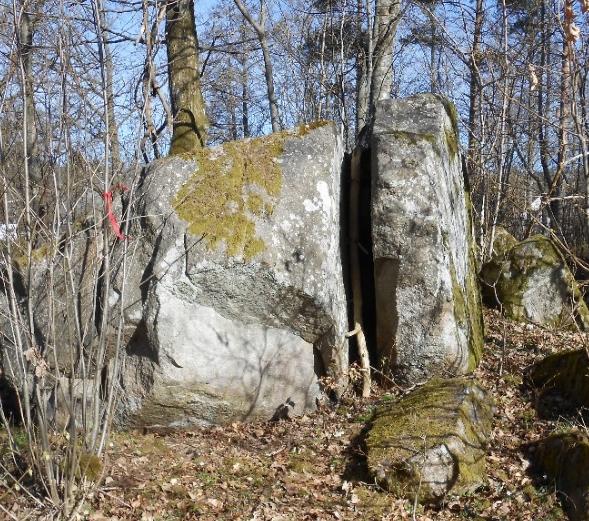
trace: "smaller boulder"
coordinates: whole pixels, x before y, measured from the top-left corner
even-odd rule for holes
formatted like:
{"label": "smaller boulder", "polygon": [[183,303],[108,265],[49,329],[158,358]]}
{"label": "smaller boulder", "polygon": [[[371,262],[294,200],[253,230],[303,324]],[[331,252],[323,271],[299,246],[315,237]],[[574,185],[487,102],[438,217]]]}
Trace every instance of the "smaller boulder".
{"label": "smaller boulder", "polygon": [[580,407],[589,407],[589,358],[587,352],[583,349],[568,351],[551,355],[534,365],[530,373],[531,381],[535,387],[541,389],[543,393],[553,392],[568,400],[572,405]]}
{"label": "smaller boulder", "polygon": [[508,231],[502,226],[496,226],[493,244],[493,255],[496,256],[505,255],[510,249],[514,247],[518,244],[518,240]]}
{"label": "smaller boulder", "polygon": [[380,405],[376,411],[366,439],[368,469],[382,487],[400,496],[412,499],[416,497],[423,503],[436,503],[449,492],[460,494],[472,491],[485,481],[485,449],[490,435],[493,411],[491,399],[476,381],[463,377],[446,380],[435,379],[397,401]]}
{"label": "smaller boulder", "polygon": [[551,240],[541,235],[537,235],[508,248],[485,264],[481,271],[483,297],[487,305],[500,308],[507,318],[518,321],[525,321],[545,326],[556,327],[589,329],[589,311],[580,290],[563,257]]}
{"label": "smaller boulder", "polygon": [[533,470],[540,473],[544,474],[553,481],[562,498],[564,506],[571,521],[589,521],[589,474],[587,470],[589,466],[589,437],[585,434],[573,431],[571,432],[555,434],[534,444],[530,449]]}

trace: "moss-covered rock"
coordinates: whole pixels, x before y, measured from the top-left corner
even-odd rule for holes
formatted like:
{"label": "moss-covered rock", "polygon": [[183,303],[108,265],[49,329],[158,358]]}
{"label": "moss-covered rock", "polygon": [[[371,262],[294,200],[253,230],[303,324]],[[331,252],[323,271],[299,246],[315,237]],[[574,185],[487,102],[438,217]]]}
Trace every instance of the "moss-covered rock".
{"label": "moss-covered rock", "polygon": [[496,226],[495,233],[493,245],[493,256],[504,256],[507,252],[518,244],[518,240],[508,231],[502,226]]}
{"label": "moss-covered rock", "polygon": [[556,392],[576,406],[589,408],[589,360],[587,352],[583,349],[551,355],[535,365],[530,372],[531,381],[535,387],[539,388],[544,392]]}
{"label": "moss-covered rock", "polygon": [[573,431],[555,434],[533,445],[530,452],[534,471],[547,475],[549,479],[553,480],[561,496],[569,518],[573,521],[589,521],[589,437],[583,433]]}
{"label": "moss-covered rock", "polygon": [[563,257],[551,240],[543,236],[537,235],[515,245],[490,260],[481,270],[481,279],[483,283],[483,296],[487,305],[499,307],[504,315],[512,320],[527,321],[545,326],[573,328],[579,327],[584,330],[589,329],[589,311],[580,290]]}
{"label": "moss-covered rock", "polygon": [[376,410],[366,438],[367,460],[369,470],[382,487],[400,496],[410,498],[418,497],[419,501],[426,503],[436,502],[449,492],[461,494],[472,490],[485,481],[485,448],[491,429],[493,407],[491,399],[478,383],[466,377],[447,380],[435,379],[396,402],[381,404]]}

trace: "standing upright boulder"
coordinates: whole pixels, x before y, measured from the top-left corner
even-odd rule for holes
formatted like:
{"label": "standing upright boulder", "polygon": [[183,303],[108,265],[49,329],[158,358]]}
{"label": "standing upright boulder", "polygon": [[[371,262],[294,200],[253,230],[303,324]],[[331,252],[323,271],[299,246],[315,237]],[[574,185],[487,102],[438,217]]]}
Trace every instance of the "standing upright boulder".
{"label": "standing upright boulder", "polygon": [[258,417],[269,419],[282,403],[294,404],[295,413],[314,407],[319,394],[318,377],[328,375],[335,386],[341,385],[347,369],[346,302],[340,255],[340,183],[343,148],[341,138],[334,125],[324,124],[231,143],[167,158],[151,164],[140,187],[134,212],[139,218],[131,233],[134,238],[135,266],[127,283],[131,304],[125,305],[128,322],[137,328],[129,344],[123,380],[124,390],[119,416],[120,424],[180,426],[190,424],[211,424]]}
{"label": "standing upright boulder", "polygon": [[469,194],[466,190],[458,141],[455,109],[450,103],[438,96],[427,94],[399,100],[384,100],[377,105],[372,140],[372,220],[377,326],[377,349],[384,367],[390,369],[397,378],[408,383],[423,381],[435,375],[450,376],[463,374],[474,369],[480,359],[483,342],[483,329],[479,290],[476,275],[475,244],[472,237]]}

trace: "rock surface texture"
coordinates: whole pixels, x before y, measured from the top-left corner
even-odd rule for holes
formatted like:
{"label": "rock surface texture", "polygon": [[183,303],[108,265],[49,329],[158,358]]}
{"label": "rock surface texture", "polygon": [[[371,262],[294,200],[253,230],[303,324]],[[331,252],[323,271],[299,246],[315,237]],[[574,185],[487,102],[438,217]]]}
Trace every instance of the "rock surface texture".
{"label": "rock surface texture", "polygon": [[541,235],[537,235],[519,243],[496,256],[483,266],[481,273],[484,297],[490,305],[498,306],[506,317],[518,321],[527,321],[537,324],[552,327],[580,328],[586,331],[589,327],[589,310],[575,281],[563,257],[549,239]]}
{"label": "rock surface texture", "polygon": [[465,186],[458,145],[453,107],[434,95],[419,95],[407,99],[380,101],[377,107],[372,140],[372,222],[377,320],[377,348],[381,359],[400,379],[410,383],[420,382],[434,375],[449,377],[467,373],[477,365],[483,346],[483,330],[479,288],[477,283],[469,199]]}
{"label": "rock surface texture", "polygon": [[476,382],[463,377],[446,380],[434,379],[424,386],[395,402],[382,404],[377,409],[366,438],[367,460],[369,471],[382,487],[398,495],[426,503],[437,502],[450,491],[454,494],[466,493],[485,481],[485,448],[490,435],[493,410],[490,397]]}
{"label": "rock surface texture", "polygon": [[128,282],[132,304],[126,307],[127,320],[137,328],[128,346],[129,355],[123,377],[123,398],[119,417],[122,424],[183,426],[216,423],[256,417],[270,418],[278,407],[289,400],[296,412],[312,408],[319,394],[318,375],[330,375],[337,387],[347,366],[346,302],[340,257],[340,181],[343,147],[335,126],[328,124],[200,150],[194,155],[173,156],[156,162],[150,166],[138,191],[135,214],[142,217],[132,233],[136,240],[133,275]]}
{"label": "rock surface texture", "polygon": [[544,393],[557,394],[568,401],[572,406],[589,408],[589,356],[584,349],[552,354],[534,365],[530,373],[532,384]]}
{"label": "rock surface texture", "polygon": [[568,515],[571,521],[589,521],[589,474],[587,470],[589,466],[589,439],[586,434],[575,432],[568,432],[553,435],[537,443],[533,446],[530,454],[535,471],[546,475],[555,485],[561,495]]}

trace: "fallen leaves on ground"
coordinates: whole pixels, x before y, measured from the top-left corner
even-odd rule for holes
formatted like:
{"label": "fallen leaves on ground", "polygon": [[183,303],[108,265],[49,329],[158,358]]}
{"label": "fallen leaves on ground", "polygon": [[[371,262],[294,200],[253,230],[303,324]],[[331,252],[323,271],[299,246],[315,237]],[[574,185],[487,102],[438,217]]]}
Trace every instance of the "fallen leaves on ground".
{"label": "fallen leaves on ground", "polygon": [[550,331],[539,327],[508,322],[491,310],[486,314],[487,344],[484,359],[476,374],[494,398],[496,407],[495,421],[487,457],[488,475],[487,483],[467,497],[449,497],[438,507],[414,507],[412,501],[397,498],[380,490],[364,472],[361,445],[355,442],[378,400],[391,391],[378,390],[372,399],[346,398],[336,409],[326,408],[291,421],[244,423],[179,432],[119,433],[114,435],[107,476],[100,488],[87,503],[81,518],[95,521],[112,520],[249,520],[254,521],[361,520],[532,520],[541,516],[544,521],[565,519],[552,486],[531,476],[522,447],[555,430],[564,420],[545,420],[538,418],[534,408],[535,396],[525,383],[526,370],[535,361],[555,351],[583,346],[585,335]]}

